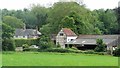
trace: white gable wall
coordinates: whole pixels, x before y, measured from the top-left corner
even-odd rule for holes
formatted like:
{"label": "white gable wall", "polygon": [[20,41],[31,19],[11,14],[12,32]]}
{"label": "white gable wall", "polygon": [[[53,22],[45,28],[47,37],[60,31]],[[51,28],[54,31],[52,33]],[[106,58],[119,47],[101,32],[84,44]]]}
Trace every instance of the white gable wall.
{"label": "white gable wall", "polygon": [[67,42],[69,42],[77,38],[77,36],[68,36],[67,38]]}

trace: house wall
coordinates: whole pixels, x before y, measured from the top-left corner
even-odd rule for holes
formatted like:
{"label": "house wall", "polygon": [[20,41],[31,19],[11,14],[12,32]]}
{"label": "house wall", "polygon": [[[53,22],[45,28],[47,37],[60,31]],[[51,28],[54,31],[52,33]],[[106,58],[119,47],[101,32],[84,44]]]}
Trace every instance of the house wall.
{"label": "house wall", "polygon": [[14,39],[30,39],[28,38],[36,39],[39,37],[37,36],[14,36]]}
{"label": "house wall", "polygon": [[30,39],[28,38],[36,39],[39,37],[37,36],[29,36],[26,38]]}
{"label": "house wall", "polygon": [[[57,35],[56,38],[56,45],[59,45],[57,44],[61,45],[61,48],[65,48],[65,43],[67,40],[65,33],[61,30]],[[62,36],[59,34],[64,34]]]}
{"label": "house wall", "polygon": [[69,42],[77,38],[77,36],[70,36],[72,37],[67,37],[67,42]]}
{"label": "house wall", "polygon": [[14,39],[27,39],[29,37],[25,36],[14,36]]}

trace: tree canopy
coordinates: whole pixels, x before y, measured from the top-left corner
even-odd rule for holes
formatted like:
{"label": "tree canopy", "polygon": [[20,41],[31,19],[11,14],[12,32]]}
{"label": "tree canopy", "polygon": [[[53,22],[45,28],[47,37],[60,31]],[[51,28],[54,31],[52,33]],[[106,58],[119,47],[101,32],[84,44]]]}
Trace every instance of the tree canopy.
{"label": "tree canopy", "polygon": [[105,9],[94,10],[92,11],[87,8],[83,5],[81,5],[75,2],[57,2],[52,6],[47,8],[38,4],[39,5],[31,5],[31,8],[29,9],[26,8],[22,10],[9,10],[5,9],[1,10],[2,12],[2,18],[4,23],[12,27],[17,28],[23,28],[25,22],[27,28],[38,28],[38,30],[43,32],[44,34],[49,35],[53,34],[57,34],[60,29],[63,28],[71,28],[75,33],[79,35],[80,34],[119,34],[119,24],[117,19],[119,15],[117,11],[119,10],[118,8],[114,9],[110,9],[104,10]]}

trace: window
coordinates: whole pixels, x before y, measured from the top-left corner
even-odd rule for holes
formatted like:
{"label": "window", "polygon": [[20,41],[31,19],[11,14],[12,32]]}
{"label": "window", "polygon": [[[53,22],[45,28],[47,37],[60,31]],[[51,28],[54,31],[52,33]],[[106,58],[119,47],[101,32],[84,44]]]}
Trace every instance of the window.
{"label": "window", "polygon": [[18,37],[17,35],[16,37]]}
{"label": "window", "polygon": [[71,39],[72,42],[74,39]]}
{"label": "window", "polygon": [[60,36],[63,36],[63,33],[60,33]]}
{"label": "window", "polygon": [[25,36],[22,37],[25,38]]}

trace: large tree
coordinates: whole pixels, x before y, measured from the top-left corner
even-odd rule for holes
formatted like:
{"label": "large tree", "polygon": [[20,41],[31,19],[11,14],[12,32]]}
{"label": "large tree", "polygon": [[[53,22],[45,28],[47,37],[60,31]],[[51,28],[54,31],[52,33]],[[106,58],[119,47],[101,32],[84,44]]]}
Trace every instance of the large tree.
{"label": "large tree", "polygon": [[14,30],[13,28],[8,25],[4,24],[5,23],[0,23],[0,26],[2,26],[2,50],[7,51],[14,51],[15,49],[15,44],[13,39],[11,38],[13,38]]}
{"label": "large tree", "polygon": [[40,29],[39,28],[46,23],[47,16],[48,10],[48,9],[38,4],[39,5],[32,5],[31,10],[31,11],[35,16],[37,20],[37,24],[36,25],[39,31]]}
{"label": "large tree", "polygon": [[93,14],[92,16],[92,12],[88,9],[87,10],[84,6],[77,4],[79,3],[73,2],[57,2],[59,3],[55,3],[51,9],[50,7],[50,11],[48,17],[48,21],[49,21],[52,28],[52,30],[51,28],[52,33],[56,33],[63,27],[59,26],[61,25],[61,21],[62,21],[67,18],[65,17],[68,16],[69,18],[69,23],[67,20],[66,23],[68,23],[69,25],[71,24],[69,24],[71,19],[74,21],[74,30],[76,33],[77,34],[92,34],[96,33],[94,31],[94,27],[93,23],[94,25],[97,21],[96,16],[95,18]]}
{"label": "large tree", "polygon": [[23,28],[24,26],[24,24],[22,20],[12,16],[4,16],[3,18],[3,22],[8,25],[14,28]]}

